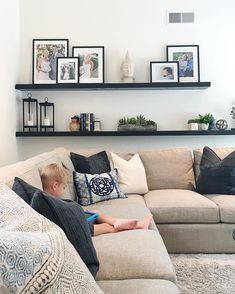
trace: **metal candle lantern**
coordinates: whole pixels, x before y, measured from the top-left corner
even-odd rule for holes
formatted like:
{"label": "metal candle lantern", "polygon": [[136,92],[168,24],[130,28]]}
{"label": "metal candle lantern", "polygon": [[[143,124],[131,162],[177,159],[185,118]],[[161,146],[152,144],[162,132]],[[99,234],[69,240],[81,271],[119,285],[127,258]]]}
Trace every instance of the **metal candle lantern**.
{"label": "metal candle lantern", "polygon": [[34,130],[38,131],[38,100],[33,98],[31,93],[27,93],[27,98],[22,99],[23,103],[22,102],[23,110],[23,132],[25,132],[25,130],[32,131],[30,130]]}
{"label": "metal candle lantern", "polygon": [[48,102],[48,98],[46,96],[45,98],[45,102],[39,103],[40,107],[40,131],[44,130],[45,131],[52,129],[53,132],[54,130],[54,124],[55,120],[54,109],[54,103],[52,103]]}

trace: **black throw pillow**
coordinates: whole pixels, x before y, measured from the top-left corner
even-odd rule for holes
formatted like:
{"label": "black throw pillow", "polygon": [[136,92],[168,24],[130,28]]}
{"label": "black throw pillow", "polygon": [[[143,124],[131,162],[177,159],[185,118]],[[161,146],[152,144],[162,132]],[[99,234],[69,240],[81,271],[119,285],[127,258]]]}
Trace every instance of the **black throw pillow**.
{"label": "black throw pillow", "polygon": [[196,188],[198,193],[205,194],[226,194],[235,195],[235,150],[222,160],[219,157],[213,150],[211,150],[208,146],[204,147],[201,161],[200,166],[200,173],[196,183]]}
{"label": "black throw pillow", "polygon": [[31,185],[27,183],[23,180],[17,177],[15,177],[14,182],[12,188],[13,191],[19,196],[27,203],[30,205],[31,202],[34,194],[39,189],[34,187]]}
{"label": "black throw pillow", "polygon": [[72,162],[74,166],[76,172],[90,174],[99,174],[103,173],[108,172],[111,170],[109,160],[106,152],[102,151],[89,157],[87,157],[71,152],[70,154]]}
{"label": "black throw pillow", "polygon": [[36,191],[34,195],[31,203],[31,207],[44,216],[59,226],[64,232],[69,240],[73,245],[93,276],[95,277],[98,271],[99,267],[99,262],[96,253],[96,251],[93,245],[90,231],[88,223],[85,217],[84,211],[78,203],[70,200],[64,200],[51,196],[44,192],[40,191]]}

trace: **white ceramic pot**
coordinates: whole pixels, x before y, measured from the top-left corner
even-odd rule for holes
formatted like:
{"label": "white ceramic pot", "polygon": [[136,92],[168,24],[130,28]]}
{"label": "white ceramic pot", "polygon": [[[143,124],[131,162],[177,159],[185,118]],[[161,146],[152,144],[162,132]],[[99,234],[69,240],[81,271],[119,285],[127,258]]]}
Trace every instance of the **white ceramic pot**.
{"label": "white ceramic pot", "polygon": [[202,130],[208,130],[209,124],[201,123],[199,125],[199,129]]}
{"label": "white ceramic pot", "polygon": [[188,123],[188,129],[191,130],[198,130],[198,123]]}

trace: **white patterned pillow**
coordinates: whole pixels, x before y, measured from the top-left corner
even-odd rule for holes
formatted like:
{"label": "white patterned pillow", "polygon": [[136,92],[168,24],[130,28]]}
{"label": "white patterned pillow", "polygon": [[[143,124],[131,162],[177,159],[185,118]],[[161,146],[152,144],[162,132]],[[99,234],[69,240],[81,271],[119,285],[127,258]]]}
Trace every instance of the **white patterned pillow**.
{"label": "white patterned pillow", "polygon": [[111,199],[120,198],[127,198],[122,191],[118,183],[117,169],[114,169],[107,173],[97,174],[94,175],[75,172],[73,172],[74,182],[75,187],[78,199],[78,203],[84,206],[89,205],[94,203]]}
{"label": "white patterned pillow", "polygon": [[0,293],[42,293],[49,294],[54,293],[85,294],[103,294],[78,254],[61,229],[53,223],[33,210],[29,205],[5,185],[0,183],[0,262]]}

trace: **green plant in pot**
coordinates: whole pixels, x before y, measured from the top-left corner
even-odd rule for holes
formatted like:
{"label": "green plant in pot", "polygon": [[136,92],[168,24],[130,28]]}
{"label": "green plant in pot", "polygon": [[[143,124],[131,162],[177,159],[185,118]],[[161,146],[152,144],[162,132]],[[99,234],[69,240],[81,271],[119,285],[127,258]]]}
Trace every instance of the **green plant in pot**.
{"label": "green plant in pot", "polygon": [[207,113],[203,115],[199,114],[199,119],[198,117],[199,123],[199,128],[202,130],[208,130],[209,126],[213,127],[212,126],[215,120],[213,115],[209,113]]}
{"label": "green plant in pot", "polygon": [[118,124],[118,131],[156,131],[157,129],[157,124],[152,120],[148,120],[143,116],[145,115],[139,114],[141,115],[137,115],[137,117],[126,117],[119,119]]}
{"label": "green plant in pot", "polygon": [[188,120],[188,129],[191,130],[198,130],[198,126],[199,120],[197,119],[192,119]]}

